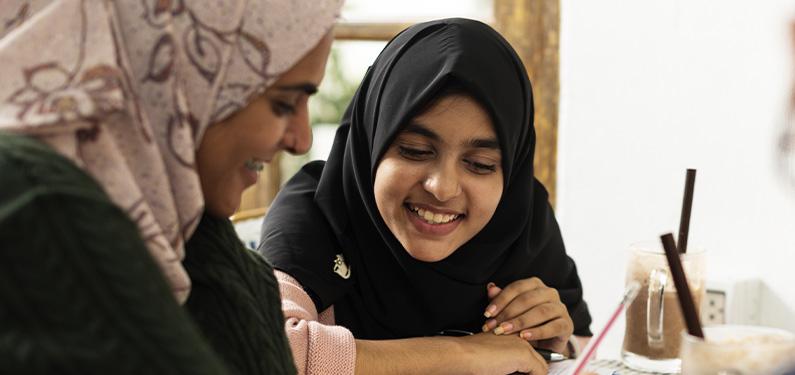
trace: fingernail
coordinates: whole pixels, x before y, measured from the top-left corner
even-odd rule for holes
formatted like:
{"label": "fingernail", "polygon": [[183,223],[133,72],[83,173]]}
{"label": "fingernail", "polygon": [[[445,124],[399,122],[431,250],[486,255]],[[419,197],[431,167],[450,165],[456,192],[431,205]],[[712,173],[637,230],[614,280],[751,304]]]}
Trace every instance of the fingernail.
{"label": "fingernail", "polygon": [[532,333],[530,332],[523,332],[521,335],[522,338],[526,340],[530,340],[532,337]]}
{"label": "fingernail", "polygon": [[499,335],[510,332],[513,328],[513,324],[505,322],[507,323],[503,323],[493,331],[497,335]]}
{"label": "fingernail", "polygon": [[488,324],[484,324],[482,327],[482,332],[487,332],[488,330]]}
{"label": "fingernail", "polygon": [[496,286],[493,282],[489,282],[487,285],[487,289],[489,289]]}
{"label": "fingernail", "polygon": [[494,313],[496,309],[496,306],[492,304],[493,305],[489,305],[484,313],[484,316],[487,318],[491,318]]}

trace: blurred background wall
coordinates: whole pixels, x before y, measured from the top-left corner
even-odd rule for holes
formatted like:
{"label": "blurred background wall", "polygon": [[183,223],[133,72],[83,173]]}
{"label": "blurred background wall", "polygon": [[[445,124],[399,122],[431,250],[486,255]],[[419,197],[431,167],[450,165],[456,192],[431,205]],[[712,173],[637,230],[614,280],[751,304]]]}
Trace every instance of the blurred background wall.
{"label": "blurred background wall", "polygon": [[[698,168],[689,243],[702,245],[708,252],[709,279],[729,282],[758,278],[785,303],[781,309],[791,315],[779,324],[795,331],[792,309],[795,302],[795,185],[788,185],[787,172],[778,168],[777,141],[783,126],[791,75],[788,23],[793,17],[793,2],[774,0],[751,2],[739,0],[602,1],[562,0],[560,66],[561,78],[558,157],[558,198],[557,211],[569,252],[579,265],[587,299],[596,321],[603,321],[616,303],[616,292],[624,282],[623,266],[630,242],[656,239],[663,231],[677,231],[686,168]],[[620,346],[621,334],[614,332],[605,344],[605,349]]]}

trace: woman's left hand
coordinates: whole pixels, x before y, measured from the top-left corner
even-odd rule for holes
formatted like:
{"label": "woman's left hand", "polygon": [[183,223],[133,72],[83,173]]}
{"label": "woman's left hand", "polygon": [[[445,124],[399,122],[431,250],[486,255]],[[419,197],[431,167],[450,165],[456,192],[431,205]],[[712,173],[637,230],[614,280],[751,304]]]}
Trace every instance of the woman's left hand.
{"label": "woman's left hand", "polygon": [[487,291],[490,302],[484,314],[488,318],[483,327],[483,331],[493,331],[496,335],[517,333],[536,347],[540,347],[564,354],[569,355],[567,348],[568,341],[573,332],[573,323],[566,307],[561,301],[557,290],[546,286],[540,279],[534,277],[515,281],[502,289],[493,283],[487,284]]}

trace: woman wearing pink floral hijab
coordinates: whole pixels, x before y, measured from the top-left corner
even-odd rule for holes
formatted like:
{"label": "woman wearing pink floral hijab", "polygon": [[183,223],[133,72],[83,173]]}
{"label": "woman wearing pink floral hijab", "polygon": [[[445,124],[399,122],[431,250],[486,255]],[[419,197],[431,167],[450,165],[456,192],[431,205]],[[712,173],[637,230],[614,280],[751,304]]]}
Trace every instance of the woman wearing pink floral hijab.
{"label": "woman wearing pink floral hijab", "polygon": [[[301,154],[311,145],[305,102],[321,81],[331,41],[329,32],[341,7],[341,0],[305,1],[281,0],[170,1],[36,0],[3,2],[0,6],[0,186],[0,323],[0,357],[0,367],[24,369],[35,363],[42,372],[75,370],[84,373],[100,364],[112,372],[193,372],[203,363],[219,365],[202,340],[178,305],[184,303],[226,364],[243,373],[294,372],[283,330],[280,304],[270,265],[243,249],[226,218],[237,208],[242,190],[257,181],[257,172],[281,149]],[[238,330],[211,331],[233,321],[250,324]],[[238,275],[240,290],[227,282]]]}

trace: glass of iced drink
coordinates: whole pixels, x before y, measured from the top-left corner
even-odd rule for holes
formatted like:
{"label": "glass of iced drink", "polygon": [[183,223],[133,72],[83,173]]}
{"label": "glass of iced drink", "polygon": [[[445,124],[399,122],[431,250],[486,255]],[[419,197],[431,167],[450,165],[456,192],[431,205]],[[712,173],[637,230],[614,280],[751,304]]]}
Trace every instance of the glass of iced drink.
{"label": "glass of iced drink", "polygon": [[[638,295],[626,311],[626,325],[622,353],[622,359],[625,365],[636,370],[663,373],[679,373],[681,365],[679,357],[682,339],[681,332],[686,328],[673,281],[661,243],[649,242],[631,245],[626,277],[626,283],[634,281],[642,285]],[[700,311],[700,303],[704,294],[705,259],[703,250],[691,245],[686,254],[682,254],[681,259],[696,308]]]}

